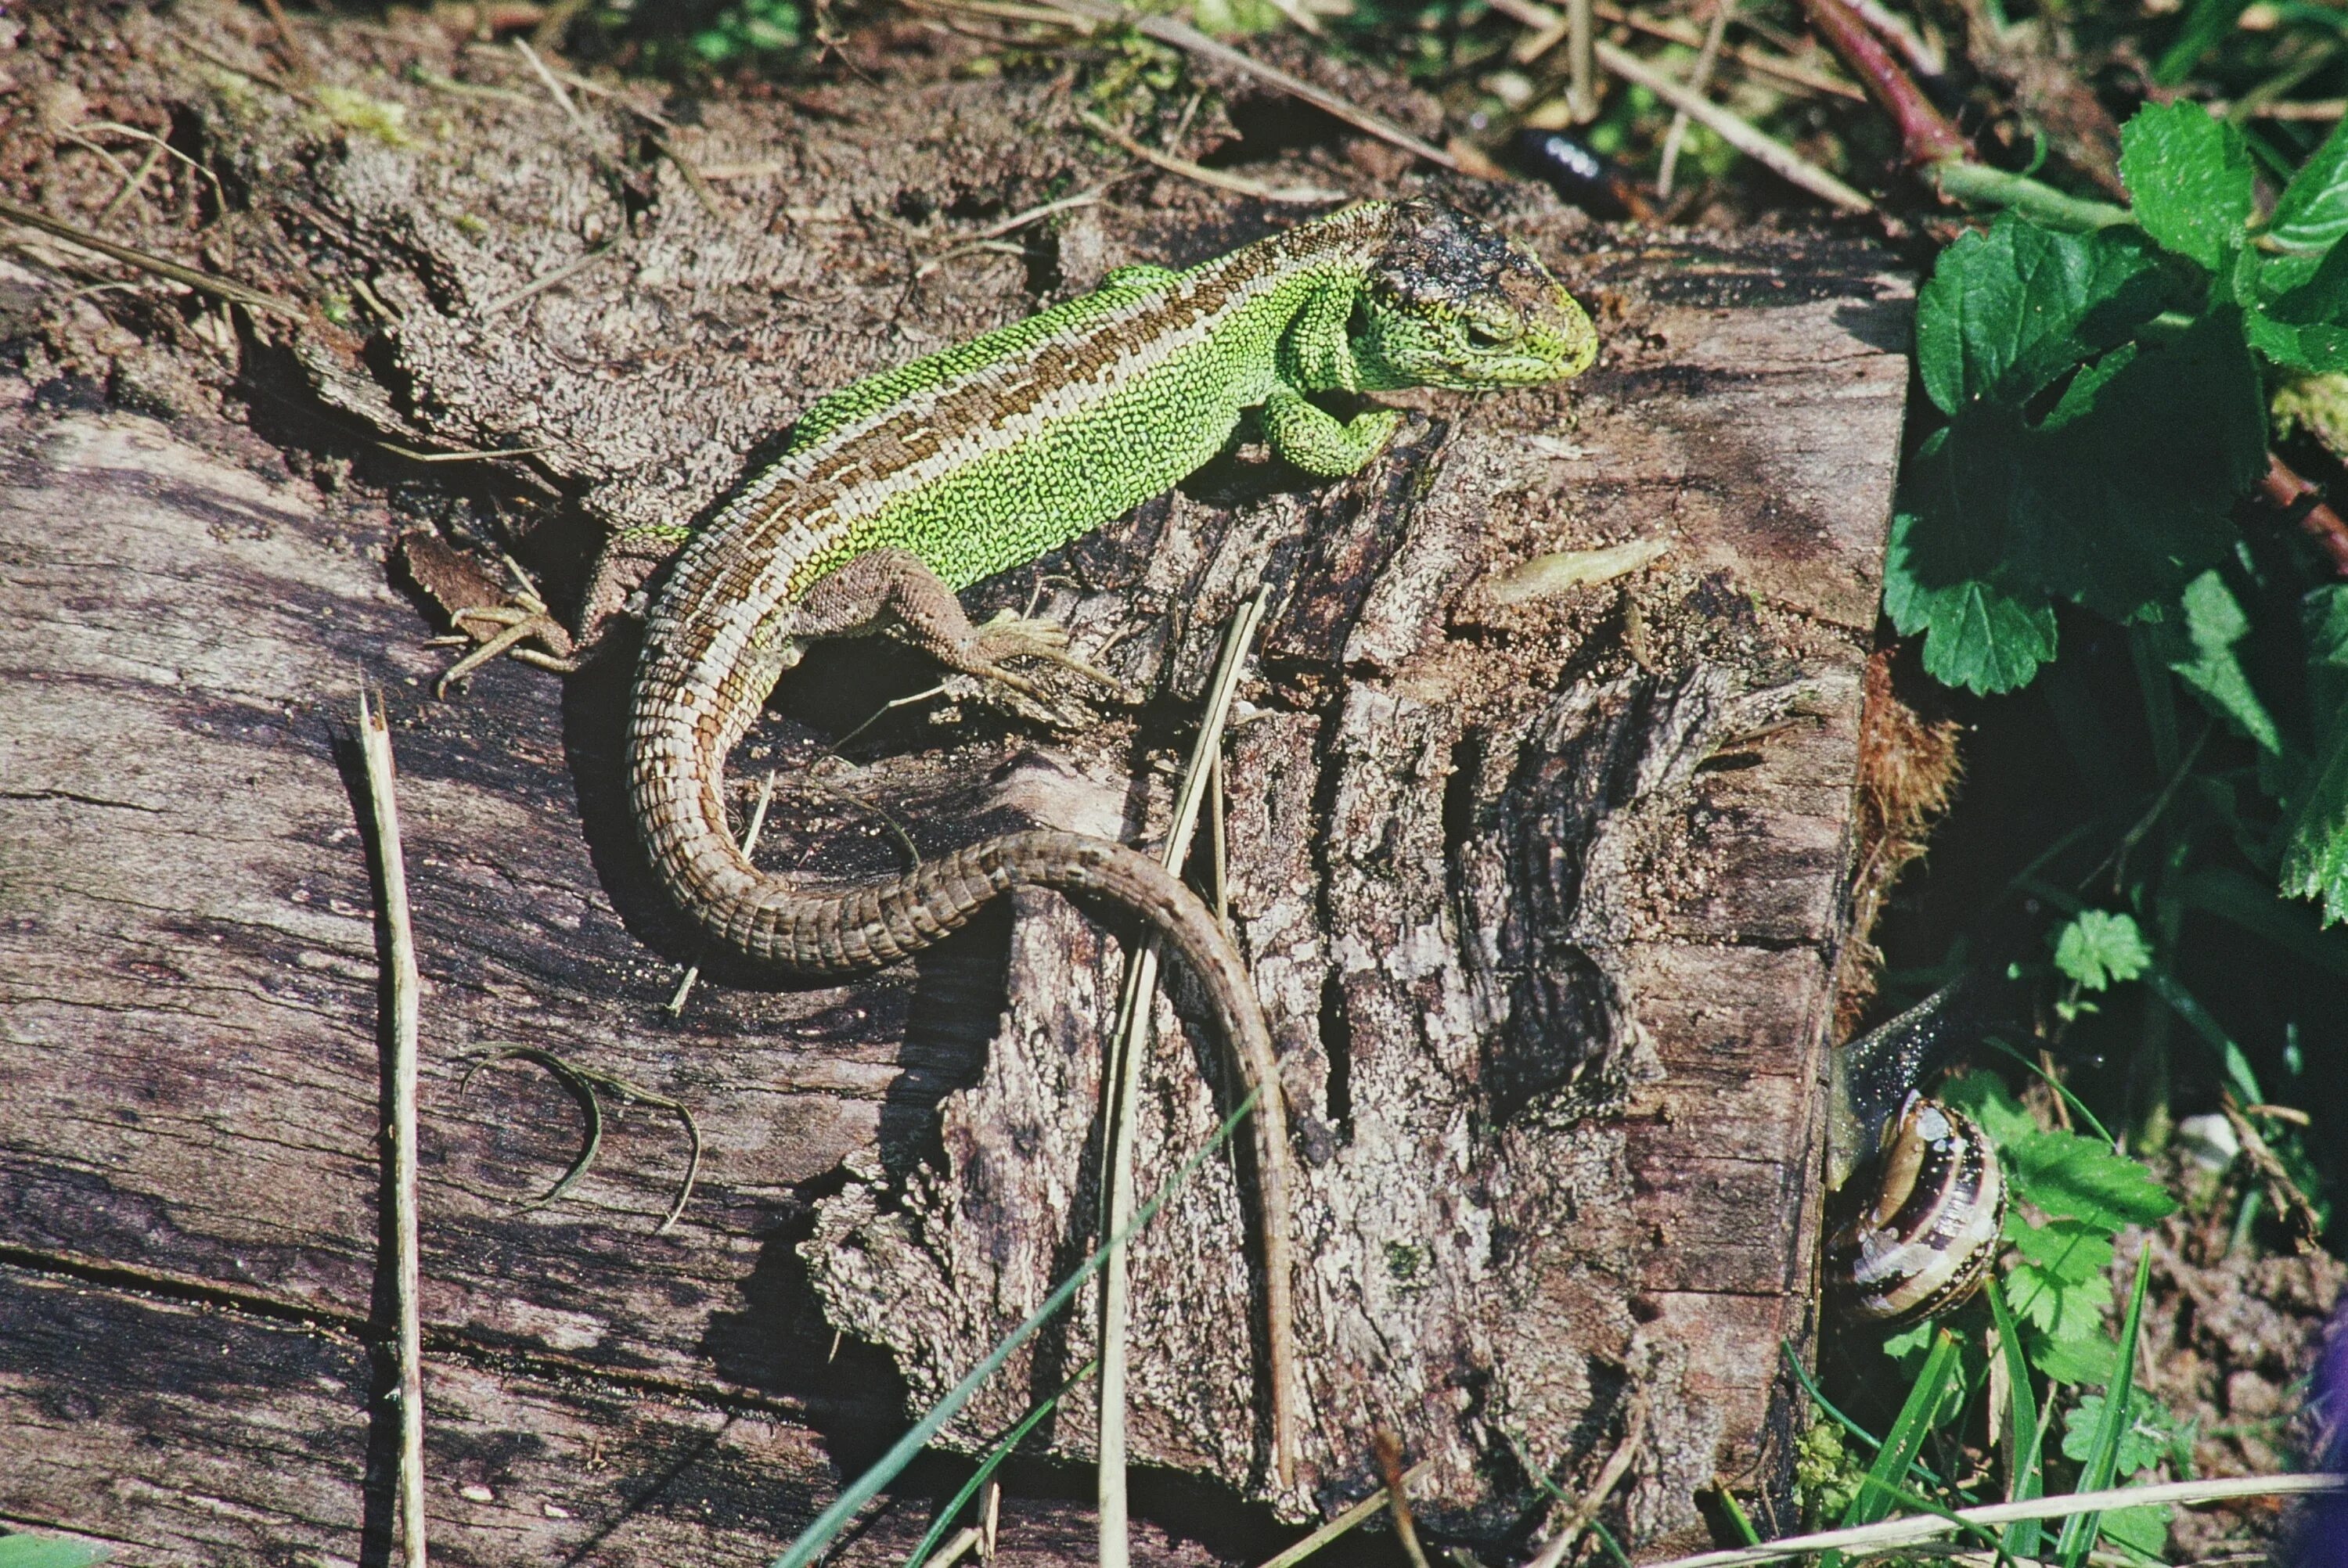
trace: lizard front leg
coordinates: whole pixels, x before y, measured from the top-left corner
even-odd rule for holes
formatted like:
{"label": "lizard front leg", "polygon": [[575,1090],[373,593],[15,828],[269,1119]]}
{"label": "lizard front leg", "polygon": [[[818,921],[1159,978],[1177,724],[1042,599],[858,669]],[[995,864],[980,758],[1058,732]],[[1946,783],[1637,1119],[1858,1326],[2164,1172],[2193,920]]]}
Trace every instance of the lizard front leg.
{"label": "lizard front leg", "polygon": [[1399,411],[1375,407],[1342,422],[1297,392],[1283,386],[1268,395],[1261,409],[1260,422],[1266,439],[1275,454],[1303,471],[1318,477],[1339,478],[1359,471],[1386,445],[1405,417]]}

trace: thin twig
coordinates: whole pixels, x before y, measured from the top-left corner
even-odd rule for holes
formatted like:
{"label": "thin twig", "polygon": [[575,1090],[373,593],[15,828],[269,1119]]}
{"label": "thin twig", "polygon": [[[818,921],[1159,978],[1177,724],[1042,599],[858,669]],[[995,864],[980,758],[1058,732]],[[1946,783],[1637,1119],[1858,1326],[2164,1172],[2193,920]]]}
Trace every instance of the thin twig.
{"label": "thin twig", "polygon": [[[1117,1235],[1130,1224],[1137,1096],[1140,1062],[1146,1058],[1162,945],[1153,938],[1128,958],[1117,1022],[1106,1050],[1104,1076],[1109,1087],[1109,1143],[1102,1235]],[[1101,1568],[1123,1568],[1128,1560],[1125,1413],[1127,1370],[1126,1340],[1129,1308],[1127,1252],[1121,1247],[1110,1253],[1102,1275],[1097,1489]],[[1271,592],[1262,586],[1239,608],[1227,630],[1185,775],[1178,794],[1160,861],[1178,875],[1189,851],[1211,771],[1207,763],[1220,749],[1233,698]],[[1266,1260],[1274,1469],[1284,1487],[1292,1476],[1292,1419],[1288,1389],[1287,1325],[1278,1282],[1285,1273],[1276,1259]],[[1282,1220],[1277,1214],[1265,1228],[1268,1239],[1277,1235]],[[1280,1092],[1275,1082],[1262,1087],[1267,1095]]]}
{"label": "thin twig", "polygon": [[1169,172],[1214,188],[1272,203],[1287,204],[1332,203],[1346,200],[1346,193],[1312,186],[1277,187],[1204,166],[1151,148],[1115,128],[1094,113],[1079,110],[1078,118],[1089,129],[1131,155]]}
{"label": "thin twig", "polygon": [[166,153],[172,150],[160,138],[156,138],[154,146],[136,169],[118,186],[117,190],[97,214],[95,221],[102,225],[109,220],[126,200],[137,190],[143,188]]}
{"label": "thin twig", "polygon": [[[1735,7],[1733,0],[1714,0],[1712,19],[1686,84],[1691,91],[1699,94],[1705,92],[1724,43],[1726,28]],[[1671,196],[1676,167],[1691,117],[1684,110],[1676,110],[1669,127],[1663,149],[1657,182],[1658,195],[1667,199]]]}
{"label": "thin twig", "polygon": [[2299,526],[2321,548],[2333,565],[2335,575],[2348,578],[2348,523],[2322,498],[2322,491],[2271,452],[2269,467],[2260,483],[2260,495],[2271,505],[2289,513],[2307,502],[2298,516]]}
{"label": "thin twig", "polygon": [[1652,1564],[1648,1568],[1757,1568],[1787,1559],[1831,1550],[1879,1549],[1929,1541],[1967,1526],[1992,1526],[2026,1520],[2044,1520],[2141,1506],[2200,1503],[2243,1498],[2314,1494],[2348,1491],[2348,1478],[2322,1472],[2215,1479],[2113,1489],[1952,1511],[1948,1516],[1920,1515],[1784,1539],[1758,1547],[1716,1551]]}
{"label": "thin twig", "polygon": [[925,1562],[922,1568],[948,1568],[981,1542],[982,1533],[976,1526],[965,1526],[952,1537]]}
{"label": "thin twig", "polygon": [[[1754,75],[1770,77],[1787,87],[1863,102],[1868,95],[1855,84],[1804,67],[1796,61],[1742,45],[1725,46],[1725,56]],[[1511,59],[1528,65],[1563,41],[1569,29],[1566,16],[1538,0],[1494,0],[1494,8],[1529,29],[1510,49]],[[1677,22],[1643,15],[1600,0],[1593,0],[1592,12],[1596,19],[1690,48],[1701,47],[1703,35]]]}
{"label": "thin twig", "polygon": [[1725,108],[1691,91],[1622,47],[1601,39],[1594,44],[1597,59],[1608,71],[1654,94],[1671,107],[1684,111],[1734,147],[1792,183],[1834,205],[1854,212],[1870,212],[1874,206],[1868,198]]}
{"label": "thin twig", "polygon": [[[755,851],[772,799],[778,770],[769,770],[763,782],[746,828],[741,844],[741,852],[747,860]],[[699,978],[700,967],[697,961],[685,970],[666,1009],[672,1017],[680,1016],[691,991]]]}
{"label": "thin twig", "polygon": [[623,246],[624,235],[606,241],[582,256],[482,306],[479,313],[484,319],[499,313],[514,305],[560,283],[584,271]]}
{"label": "thin twig", "polygon": [[108,240],[38,210],[0,198],[0,219],[45,231],[98,253],[246,308],[296,321],[306,319],[307,313],[302,307],[262,292]]}
{"label": "thin twig", "polygon": [[[1292,1568],[1386,1509],[1388,1501],[1388,1491],[1382,1486],[1358,1502],[1352,1505],[1286,1549],[1260,1564],[1258,1568]],[[1405,1474],[1406,1484],[1416,1481],[1432,1467],[1432,1460],[1424,1460]]]}
{"label": "thin twig", "polygon": [[1373,1457],[1385,1489],[1396,1539],[1412,1568],[1429,1568],[1427,1558],[1420,1542],[1408,1502],[1408,1488],[1402,1460],[1402,1443],[1392,1431],[1381,1426],[1373,1434]]}
{"label": "thin twig", "polygon": [[538,54],[526,40],[517,36],[512,41],[515,49],[528,64],[551,98],[570,120],[576,130],[592,146],[595,135],[592,128]]}
{"label": "thin twig", "polygon": [[1532,1561],[1527,1568],[1556,1568],[1578,1542],[1627,1472],[1643,1440],[1648,1404],[1643,1389],[1632,1393],[1626,1410],[1624,1436],[1594,1480],[1586,1495],[1552,1540]]}
{"label": "thin twig", "polygon": [[311,108],[322,108],[315,96],[305,88],[265,68],[241,65],[215,52],[178,28],[166,24],[164,30],[176,45],[206,62],[233,74],[269,87]]}
{"label": "thin twig", "polygon": [[1102,0],[1048,0],[1049,6],[1070,15],[1129,26],[1145,36],[1257,78],[1365,132],[1443,168],[1458,172],[1459,161],[1452,154],[1408,133],[1388,120],[1272,66],[1266,65],[1170,17],[1129,12]]}
{"label": "thin twig", "polygon": [[1565,17],[1568,46],[1568,103],[1575,124],[1585,124],[1596,118],[1599,111],[1594,49],[1595,31],[1591,0],[1567,0]]}
{"label": "thin twig", "polygon": [[427,1561],[422,1440],[423,1399],[421,1378],[416,1127],[418,1014],[420,987],[404,869],[404,857],[395,796],[395,768],[386,716],[361,687],[358,715],[360,743],[380,872],[386,937],[388,1035],[390,1205],[395,1254],[394,1280],[399,1425],[398,1486],[405,1568],[424,1568]]}
{"label": "thin twig", "polygon": [[[1105,184],[1025,210],[961,240],[954,247],[922,264],[914,273],[916,280],[929,276],[948,260],[986,247],[991,241],[1060,212],[1097,205],[1107,188]],[[1014,253],[1019,253],[1019,247],[1013,247]]]}
{"label": "thin twig", "polygon": [[294,79],[306,85],[315,83],[316,72],[306,47],[296,35],[279,0],[260,0],[283,47],[283,51]]}
{"label": "thin twig", "polygon": [[[163,138],[144,128],[115,121],[87,121],[78,128],[124,135],[149,143],[155,150],[150,155],[148,164],[133,179],[141,183],[155,157],[167,155],[176,159],[211,185],[220,212],[225,213],[230,209],[226,193],[217,175],[206,166],[170,145]],[[116,201],[111,200],[99,216],[100,222],[111,212]]]}

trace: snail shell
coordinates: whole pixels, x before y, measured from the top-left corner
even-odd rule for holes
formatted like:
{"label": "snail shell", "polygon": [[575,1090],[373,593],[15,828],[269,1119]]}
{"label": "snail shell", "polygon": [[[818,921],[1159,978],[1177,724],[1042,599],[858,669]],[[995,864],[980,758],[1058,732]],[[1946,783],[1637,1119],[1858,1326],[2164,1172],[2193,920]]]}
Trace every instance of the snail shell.
{"label": "snail shell", "polygon": [[1827,1262],[1830,1281],[1858,1317],[1890,1325],[1936,1315],[1961,1304],[1981,1286],[1998,1250],[2008,1192],[1987,1135],[1970,1117],[1911,1092],[1886,1134],[1877,1160],[1860,1171],[1853,1188],[1859,1207],[1828,1238]]}

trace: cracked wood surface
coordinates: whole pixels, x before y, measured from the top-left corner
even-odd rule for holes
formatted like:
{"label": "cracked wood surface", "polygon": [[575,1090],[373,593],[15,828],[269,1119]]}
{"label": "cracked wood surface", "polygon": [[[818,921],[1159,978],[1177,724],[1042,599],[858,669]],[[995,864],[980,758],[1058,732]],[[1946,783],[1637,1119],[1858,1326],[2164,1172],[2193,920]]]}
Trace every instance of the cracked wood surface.
{"label": "cracked wood surface", "polygon": [[[940,1389],[1087,1246],[1098,1032],[1113,1007],[1121,930],[1037,896],[917,963],[843,987],[778,987],[714,970],[679,1020],[661,1009],[692,948],[650,893],[617,791],[620,675],[491,667],[458,702],[433,702],[427,620],[385,564],[402,527],[501,539],[480,487],[328,442],[346,485],[323,492],[249,437],[103,407],[64,374],[0,385],[0,1432],[41,1462],[0,1466],[0,1518],[75,1526],[129,1543],[126,1562],[202,1561],[282,1539],[338,1559],[381,1549],[364,1350],[376,1305],[376,932],[343,744],[361,674],[389,688],[425,977],[424,1233],[436,1550],[448,1561],[732,1562],[772,1553],[916,1399]],[[828,742],[930,673],[881,650],[826,650],[796,672],[735,767],[737,793],[786,767],[762,860],[832,876],[899,865],[896,823],[927,853],[1031,821],[1149,838],[1225,614],[1261,577],[1284,586],[1231,747],[1231,914],[1275,1022],[1304,1176],[1300,1293],[1313,1441],[1300,1496],[1265,1492],[1243,1193],[1227,1164],[1184,1194],[1136,1259],[1135,1452],[1212,1484],[1161,1493],[1143,1558],[1179,1562],[1256,1552],[1271,1515],[1234,1493],[1313,1512],[1366,1491],[1373,1427],[1433,1462],[1420,1502],[1430,1523],[1506,1545],[1532,1507],[1517,1442],[1570,1489],[1612,1451],[1628,1393],[1648,1399],[1647,1448],[1614,1517],[1653,1545],[1691,1538],[1695,1489],[1774,1475],[1779,1341],[1808,1333],[1819,1055],[1842,925],[1855,737],[1905,381],[1906,289],[1862,246],[1674,238],[1628,247],[1519,195],[1494,215],[1537,243],[1598,312],[1606,357],[1573,388],[1485,400],[1425,395],[1395,450],[1344,485],[1301,487],[1245,446],[1176,494],[972,598],[980,610],[1037,594],[1148,702],[1073,737],[1018,727],[957,695],[827,757]],[[362,352],[314,333],[273,361],[405,445],[554,447],[531,465],[565,499],[510,541],[556,587],[576,581],[592,527],[705,508],[758,435],[840,380],[1011,315],[1128,259],[1187,261],[1260,232],[1263,218],[1184,187],[1075,212],[1061,230],[924,288],[886,223],[743,223],[835,179],[842,211],[900,210],[977,181],[1007,210],[1084,169],[1080,143],[1026,136],[1022,88],[947,82],[906,90],[967,140],[901,153],[868,125],[720,105],[689,141],[787,149],[791,172],[726,186],[730,235],[666,181],[629,259],[483,322],[477,307],[555,264],[564,232],[525,213],[594,214],[559,119],[483,107],[475,162],[348,143],[300,190],[316,278],[364,258],[400,318]],[[684,1151],[664,1114],[613,1107],[598,1166],[565,1203],[525,1209],[576,1151],[577,1108],[534,1068],[465,1064],[505,1041],[545,1048],[690,1103],[708,1145],[702,1186],[677,1228],[655,1236]],[[1162,1003],[1141,1128],[1145,1173],[1177,1161],[1212,1124],[1220,1052]],[[1660,537],[1671,553],[1641,574],[1523,606],[1494,603],[1485,579],[1538,553]],[[965,1427],[991,1428],[1090,1354],[1088,1308],[1024,1358]],[[1086,1554],[1068,1505],[1033,1501],[1005,1549],[1041,1561]],[[53,279],[0,269],[0,293],[68,316]],[[1039,1454],[1087,1453],[1091,1416],[1071,1409],[1042,1434]],[[875,1528],[857,1560],[910,1542],[917,1502]]]}

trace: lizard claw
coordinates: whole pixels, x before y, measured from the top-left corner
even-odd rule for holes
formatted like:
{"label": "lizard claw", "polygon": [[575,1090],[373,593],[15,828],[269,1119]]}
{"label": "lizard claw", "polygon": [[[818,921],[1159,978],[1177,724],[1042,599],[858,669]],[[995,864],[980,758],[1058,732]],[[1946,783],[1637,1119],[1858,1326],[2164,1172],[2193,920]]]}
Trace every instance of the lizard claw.
{"label": "lizard claw", "polygon": [[434,694],[445,701],[452,685],[460,682],[483,665],[510,651],[519,660],[560,673],[576,672],[579,661],[539,649],[519,646],[534,639],[550,648],[568,645],[568,631],[541,606],[518,605],[478,607],[451,612],[451,620],[461,629],[478,637],[481,627],[501,628],[438,676]]}
{"label": "lizard claw", "polygon": [[[991,665],[1011,657],[1034,657],[1055,664],[1123,695],[1124,686],[1116,677],[1067,651],[1069,637],[1066,630],[1056,622],[1031,618],[1005,609],[975,630],[974,643],[978,654]],[[1020,684],[1016,679],[997,669],[992,672],[994,677],[1031,696],[1038,694],[1032,683]]]}

